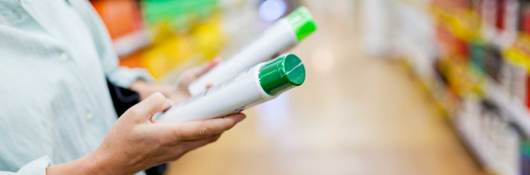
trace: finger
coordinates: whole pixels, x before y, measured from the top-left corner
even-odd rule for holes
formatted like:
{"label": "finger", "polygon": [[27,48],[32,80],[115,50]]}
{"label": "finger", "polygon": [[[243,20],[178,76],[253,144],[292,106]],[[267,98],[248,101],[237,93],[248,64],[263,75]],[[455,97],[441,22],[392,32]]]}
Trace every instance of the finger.
{"label": "finger", "polygon": [[169,108],[171,105],[169,101],[165,96],[160,93],[157,92],[149,96],[149,97],[137,104],[132,107],[125,112],[124,116],[128,116],[126,117],[134,119],[132,120],[138,122],[143,122],[151,119],[151,117],[155,114],[159,112],[162,112]]}
{"label": "finger", "polygon": [[221,136],[221,134],[216,135],[212,136],[211,136],[207,138],[199,140],[183,142],[182,144],[182,148],[185,150],[192,150],[217,141]]}
{"label": "finger", "polygon": [[193,77],[200,77],[202,76],[211,70],[216,66],[219,64],[219,59],[216,58],[197,70],[197,72],[195,72],[195,76]]}
{"label": "finger", "polygon": [[227,130],[231,129],[236,124],[241,121],[245,118],[245,114],[236,114],[225,117],[198,121],[184,122],[180,123],[176,122],[174,123],[170,122],[166,123],[160,123],[159,127],[167,130],[172,133],[174,138],[180,140],[196,140],[206,138],[211,136],[220,134]]}
{"label": "finger", "polygon": [[198,148],[212,143],[216,141],[220,138],[220,135],[216,135],[208,138],[199,140],[183,142],[179,144],[172,149],[169,154],[170,154],[172,158],[170,159],[174,160],[179,158],[185,154]]}
{"label": "finger", "polygon": [[224,117],[200,121],[195,121],[182,123],[182,127],[180,129],[179,136],[184,140],[192,140],[201,139],[205,137],[209,137],[213,135],[217,135],[222,133],[230,129],[245,118],[245,114],[236,114],[228,116]]}
{"label": "finger", "polygon": [[208,83],[206,86],[206,91],[209,91],[214,87],[212,83]]}

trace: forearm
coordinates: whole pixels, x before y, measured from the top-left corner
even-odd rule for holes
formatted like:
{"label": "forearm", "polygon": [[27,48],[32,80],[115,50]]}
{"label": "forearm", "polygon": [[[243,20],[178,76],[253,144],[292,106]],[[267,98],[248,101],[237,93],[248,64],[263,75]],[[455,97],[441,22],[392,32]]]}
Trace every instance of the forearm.
{"label": "forearm", "polygon": [[87,155],[77,160],[61,164],[51,166],[47,168],[46,173],[48,175],[96,175],[94,174],[101,175],[127,175],[126,170],[120,167],[112,167],[116,165],[111,164],[116,162],[110,162],[109,160],[110,156],[107,156],[97,152],[87,154]]}

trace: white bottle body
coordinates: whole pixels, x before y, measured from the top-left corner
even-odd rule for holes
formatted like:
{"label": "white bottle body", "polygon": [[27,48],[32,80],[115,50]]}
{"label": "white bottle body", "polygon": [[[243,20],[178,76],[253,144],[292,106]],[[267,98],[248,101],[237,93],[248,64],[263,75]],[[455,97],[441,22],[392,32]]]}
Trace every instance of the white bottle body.
{"label": "white bottle body", "polygon": [[231,81],[214,88],[211,90],[195,97],[189,101],[171,108],[171,109],[160,116],[159,121],[181,122],[208,119],[223,116],[230,114],[239,112],[247,108],[273,98],[264,91],[260,84],[258,76],[260,68],[264,64],[259,64],[247,72],[244,73]]}
{"label": "white bottle body", "polygon": [[207,86],[212,86],[214,87],[224,82],[232,79],[240,73],[245,71],[260,63],[268,60],[285,50],[290,48],[298,43],[295,31],[286,19],[281,19],[272,26],[262,35],[256,40],[231,58],[226,60],[190,85],[189,90],[192,96],[198,95],[206,91]]}

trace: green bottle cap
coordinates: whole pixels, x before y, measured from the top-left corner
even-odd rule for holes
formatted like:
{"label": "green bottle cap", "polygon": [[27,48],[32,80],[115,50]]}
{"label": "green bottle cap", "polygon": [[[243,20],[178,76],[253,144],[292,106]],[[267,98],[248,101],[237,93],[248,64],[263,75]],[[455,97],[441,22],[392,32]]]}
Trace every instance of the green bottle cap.
{"label": "green bottle cap", "polygon": [[287,16],[287,20],[293,28],[295,30],[296,36],[298,41],[301,41],[308,36],[317,30],[317,25],[307,8],[303,7],[299,7]]}
{"label": "green bottle cap", "polygon": [[299,57],[292,53],[288,53],[280,56],[261,67],[259,71],[259,78],[260,84],[264,91],[268,94],[272,96],[276,95],[290,88],[295,86],[299,86],[303,84],[305,80],[305,68],[302,62]]}

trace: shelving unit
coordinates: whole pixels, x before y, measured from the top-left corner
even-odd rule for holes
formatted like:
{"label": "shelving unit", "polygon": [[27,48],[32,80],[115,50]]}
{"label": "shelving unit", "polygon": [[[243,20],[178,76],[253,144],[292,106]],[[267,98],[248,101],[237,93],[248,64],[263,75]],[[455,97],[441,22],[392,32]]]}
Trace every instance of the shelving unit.
{"label": "shelving unit", "polygon": [[485,87],[486,95],[488,95],[488,98],[493,99],[500,107],[504,109],[512,115],[507,115],[511,121],[518,124],[523,130],[526,135],[530,135],[530,112],[527,107],[519,102],[510,99],[508,95],[507,95],[502,91],[500,89],[497,85],[490,80],[485,83]]}
{"label": "shelving unit", "polygon": [[476,136],[477,131],[475,127],[468,125],[473,121],[462,121],[470,117],[468,116],[457,116],[452,122],[459,135],[464,142],[466,142],[465,145],[469,147],[471,152],[483,167],[485,168],[484,171],[490,174],[517,174],[518,166],[513,166],[504,162],[502,162],[497,159],[495,159],[495,155],[491,154],[490,148],[486,147],[480,138]]}
{"label": "shelving unit", "polygon": [[[411,64],[414,71],[440,104],[447,109],[449,119],[463,141],[468,146],[470,151],[490,174],[509,175],[530,175],[527,150],[530,137],[530,112],[528,108],[530,92],[529,74],[530,66],[530,40],[526,31],[519,30],[518,23],[522,21],[522,13],[523,7],[530,7],[530,2],[514,0],[423,0],[427,3],[412,3],[408,0],[399,3],[400,19],[408,24],[418,24],[418,26],[429,26],[428,32],[417,31],[411,28],[398,32],[404,40],[411,39],[408,45],[397,44],[394,49]],[[427,42],[420,41],[433,41],[432,46],[437,50],[427,53],[421,53],[422,49]]]}

